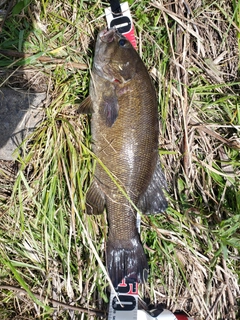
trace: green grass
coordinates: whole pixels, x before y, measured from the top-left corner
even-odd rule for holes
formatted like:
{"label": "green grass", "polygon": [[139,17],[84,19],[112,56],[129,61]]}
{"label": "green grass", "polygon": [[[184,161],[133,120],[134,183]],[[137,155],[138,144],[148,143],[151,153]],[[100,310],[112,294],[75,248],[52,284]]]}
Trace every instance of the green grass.
{"label": "green grass", "polygon": [[[239,5],[237,1],[222,3],[205,1],[199,8],[195,2],[191,2],[192,20],[187,23],[185,7],[176,8],[164,1],[164,7],[143,0],[139,2],[129,1],[135,25],[139,51],[153,79],[158,95],[161,131],[159,151],[169,187],[168,193],[169,207],[163,215],[142,216],[141,238],[150,264],[149,282],[144,286],[140,286],[140,297],[153,303],[162,303],[173,312],[178,309],[184,310],[196,319],[238,319],[237,308],[239,293],[240,179],[239,135],[240,129],[239,70]],[[103,14],[106,3],[97,1],[84,1],[66,0],[61,2],[54,0],[35,2],[26,0],[16,2],[0,36],[1,49],[29,53],[27,57],[16,57],[0,53],[1,83],[8,84],[7,71],[16,75],[20,66],[34,68],[44,75],[49,89],[44,120],[22,145],[23,154],[18,156],[19,169],[12,187],[12,196],[1,194],[0,213],[0,284],[24,289],[27,293],[19,295],[14,288],[0,288],[0,314],[3,319],[17,319],[21,316],[31,319],[70,319],[70,311],[57,304],[52,299],[79,307],[106,311],[109,297],[107,276],[99,261],[105,262],[104,247],[107,231],[106,216],[87,216],[85,212],[85,196],[93,175],[95,159],[91,151],[90,117],[76,114],[77,103],[87,96],[96,34],[106,24]],[[80,319],[82,311],[74,310],[75,318]],[[191,35],[192,31],[197,32],[202,41]],[[71,67],[71,63],[75,63],[85,67]],[[51,58],[46,62],[42,61],[41,56]],[[5,175],[2,184],[9,184]],[[84,320],[95,316],[85,315]],[[0,170],[1,186],[3,174]]]}

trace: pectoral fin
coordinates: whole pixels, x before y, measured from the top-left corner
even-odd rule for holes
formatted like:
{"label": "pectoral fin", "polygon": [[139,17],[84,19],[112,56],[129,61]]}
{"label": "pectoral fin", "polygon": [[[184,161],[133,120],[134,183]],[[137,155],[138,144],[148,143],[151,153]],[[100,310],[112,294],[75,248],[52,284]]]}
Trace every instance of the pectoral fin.
{"label": "pectoral fin", "polygon": [[101,104],[100,109],[100,113],[102,117],[105,121],[107,126],[110,127],[113,125],[116,120],[118,116],[119,107],[117,99],[115,95],[111,96],[105,96],[103,97],[103,101]]}
{"label": "pectoral fin", "polygon": [[166,210],[168,204],[162,189],[166,189],[166,181],[163,173],[161,169],[159,164],[157,164],[151,181],[149,185],[144,193],[140,198],[137,207],[145,214],[155,214],[163,212]]}
{"label": "pectoral fin", "polygon": [[77,113],[84,114],[89,114],[94,112],[93,109],[93,104],[90,96],[89,96],[83,100],[80,105],[77,111],[79,112]]}
{"label": "pectoral fin", "polygon": [[86,196],[86,200],[87,214],[102,214],[104,209],[105,203],[105,198],[104,194],[98,184],[96,180],[93,180],[93,181],[88,191]]}

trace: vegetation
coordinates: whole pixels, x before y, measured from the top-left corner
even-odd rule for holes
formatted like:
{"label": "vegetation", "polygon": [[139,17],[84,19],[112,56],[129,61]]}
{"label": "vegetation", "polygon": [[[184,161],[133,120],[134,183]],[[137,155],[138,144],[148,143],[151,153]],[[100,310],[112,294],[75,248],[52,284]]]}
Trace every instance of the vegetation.
{"label": "vegetation", "polygon": [[[30,0],[7,1],[1,0],[2,30],[0,34],[0,86],[20,86],[34,92],[47,91],[44,109],[44,120],[21,146],[17,152],[17,162],[0,164],[0,314],[3,319],[97,319],[106,317],[109,294],[109,284],[104,267],[104,248],[107,231],[106,216],[86,216],[85,211],[85,196],[94,171],[95,158],[91,151],[90,117],[76,114],[77,104],[87,96],[96,34],[105,25],[104,8],[109,5],[103,1],[51,0],[34,1]],[[162,305],[173,312],[182,310],[195,319],[239,319],[239,301],[240,197],[240,99],[239,58],[240,36],[240,2],[236,0],[216,1],[138,1],[130,0],[130,4],[138,43],[138,50],[152,77],[158,94],[161,131],[159,152],[168,183],[169,209],[162,215],[142,217],[141,237],[150,265],[149,283],[140,286],[140,296],[147,303]],[[4,16],[9,8],[9,14],[4,22]],[[23,70],[25,77],[19,81]]]}

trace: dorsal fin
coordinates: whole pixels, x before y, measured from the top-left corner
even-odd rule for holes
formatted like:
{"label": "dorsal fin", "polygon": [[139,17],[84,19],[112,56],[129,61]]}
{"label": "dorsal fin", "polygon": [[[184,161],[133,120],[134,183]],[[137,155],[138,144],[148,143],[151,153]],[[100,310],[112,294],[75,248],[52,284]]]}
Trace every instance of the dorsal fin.
{"label": "dorsal fin", "polygon": [[94,112],[93,109],[93,104],[90,96],[89,96],[83,100],[80,105],[77,111],[78,113],[83,114],[89,114]]}

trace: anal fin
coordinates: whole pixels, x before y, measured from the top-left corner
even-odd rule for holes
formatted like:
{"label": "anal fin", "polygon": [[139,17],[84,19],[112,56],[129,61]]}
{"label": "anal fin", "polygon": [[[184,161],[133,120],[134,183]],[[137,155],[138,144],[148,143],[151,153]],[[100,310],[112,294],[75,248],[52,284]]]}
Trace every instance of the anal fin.
{"label": "anal fin", "polygon": [[96,180],[93,180],[93,181],[87,193],[86,198],[86,202],[87,214],[102,214],[104,210],[105,202],[105,198],[104,194],[98,184]]}
{"label": "anal fin", "polygon": [[138,203],[137,207],[141,210],[143,214],[155,214],[160,213],[165,211],[168,205],[167,201],[164,194],[163,189],[166,189],[167,187],[165,178],[160,166],[159,162],[158,162],[153,175],[150,183],[146,190],[141,196],[138,202]]}

